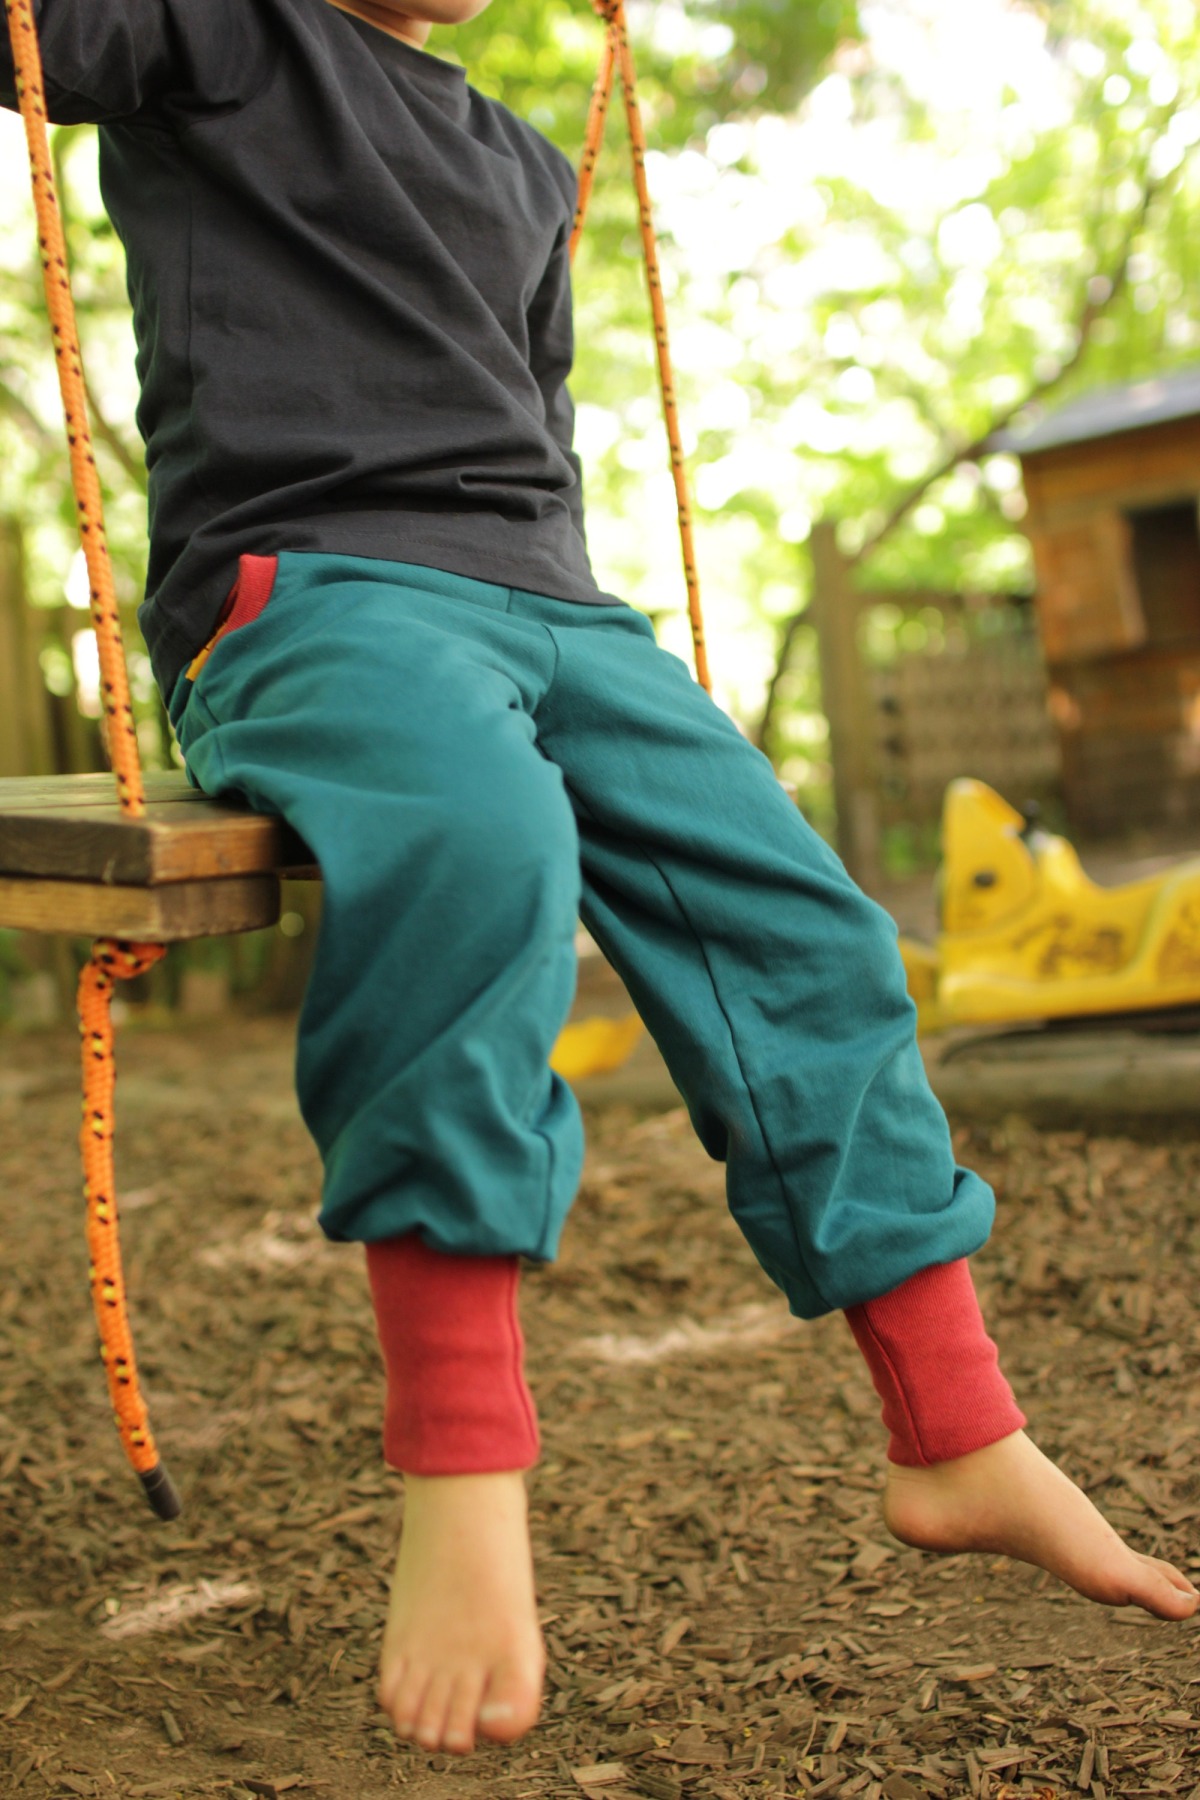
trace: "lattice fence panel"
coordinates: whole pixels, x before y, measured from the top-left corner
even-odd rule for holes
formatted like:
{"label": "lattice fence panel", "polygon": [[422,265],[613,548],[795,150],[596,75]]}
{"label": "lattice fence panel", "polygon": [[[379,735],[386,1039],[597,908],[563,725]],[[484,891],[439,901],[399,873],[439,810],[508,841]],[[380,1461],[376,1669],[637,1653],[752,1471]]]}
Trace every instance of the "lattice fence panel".
{"label": "lattice fence panel", "polygon": [[965,775],[984,780],[1015,804],[1056,797],[1061,787],[1061,764],[1057,739],[1047,705],[1047,677],[1035,628],[1010,626],[990,634],[953,630],[940,647],[900,653],[894,662],[869,672],[876,724],[876,748],[882,822],[921,824],[938,820],[947,783]]}

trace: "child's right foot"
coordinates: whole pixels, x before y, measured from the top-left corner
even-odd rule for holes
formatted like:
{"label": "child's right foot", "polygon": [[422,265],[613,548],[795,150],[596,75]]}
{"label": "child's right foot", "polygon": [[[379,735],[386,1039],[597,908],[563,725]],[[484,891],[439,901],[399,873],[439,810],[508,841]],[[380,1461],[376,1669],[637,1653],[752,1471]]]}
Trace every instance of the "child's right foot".
{"label": "child's right foot", "polygon": [[429,1751],[470,1752],[479,1736],[505,1743],[516,1741],[538,1721],[545,1659],[536,1606],[524,1479],[520,1472],[431,1478],[406,1477],[405,1516],[382,1651],[379,1697],[398,1734]]}
{"label": "child's right foot", "polygon": [[1195,1613],[1200,1595],[1183,1574],[1168,1563],[1133,1551],[1103,1518],[1079,1488],[1037,1449],[1024,1432],[1016,1432],[985,1448],[947,1462],[920,1468],[889,1464],[884,1503],[884,1520],[894,1537],[916,1547],[949,1552],[996,1551],[1046,1569],[1090,1599],[1113,1606],[1136,1605],[1161,1618],[1181,1621]]}

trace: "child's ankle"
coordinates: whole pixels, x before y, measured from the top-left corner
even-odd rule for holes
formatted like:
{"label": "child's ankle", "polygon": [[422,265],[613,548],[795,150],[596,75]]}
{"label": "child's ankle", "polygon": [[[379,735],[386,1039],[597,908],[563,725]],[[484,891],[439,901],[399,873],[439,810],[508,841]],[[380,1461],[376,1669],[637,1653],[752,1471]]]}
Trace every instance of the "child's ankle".
{"label": "child's ankle", "polygon": [[524,1345],[518,1318],[518,1258],[451,1255],[432,1249],[412,1235],[368,1244],[367,1265],[388,1382],[383,1452],[391,1467],[430,1476],[532,1467],[539,1451],[536,1411],[523,1374]]}
{"label": "child's ankle", "polygon": [[881,1400],[884,1423],[889,1432],[888,1458],[895,1465],[923,1467],[955,1460],[1021,1430],[1026,1422],[1000,1369],[996,1348],[985,1328],[966,1259],[921,1270],[888,1294],[847,1309],[846,1316]]}

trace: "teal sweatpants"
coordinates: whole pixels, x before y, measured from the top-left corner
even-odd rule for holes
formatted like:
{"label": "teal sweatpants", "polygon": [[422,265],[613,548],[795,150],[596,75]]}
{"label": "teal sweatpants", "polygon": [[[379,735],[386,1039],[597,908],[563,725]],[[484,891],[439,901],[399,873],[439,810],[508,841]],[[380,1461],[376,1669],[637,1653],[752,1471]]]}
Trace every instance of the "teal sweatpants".
{"label": "teal sweatpants", "polygon": [[882,1295],[920,1269],[974,1252],[990,1231],[993,1197],[979,1177],[956,1167],[945,1120],[924,1076],[891,919],[863,896],[777,784],[771,769],[631,608],[574,604],[415,566],[326,554],[285,553],[270,561],[266,607],[221,637],[193,680],[182,678],[172,706],[190,775],[210,795],[233,790],[292,823],[321,863],[324,912],[299,1030],[297,1084],[302,1111],[324,1158],[323,1228],[331,1238],[371,1241],[412,1233],[444,1252],[552,1258],[581,1173],[582,1133],[574,1096],[546,1062],[573,996],[577,915],[622,977],[676,1080],[705,1149],[726,1164],[729,1205],[757,1256],[799,1316],[810,1317]]}

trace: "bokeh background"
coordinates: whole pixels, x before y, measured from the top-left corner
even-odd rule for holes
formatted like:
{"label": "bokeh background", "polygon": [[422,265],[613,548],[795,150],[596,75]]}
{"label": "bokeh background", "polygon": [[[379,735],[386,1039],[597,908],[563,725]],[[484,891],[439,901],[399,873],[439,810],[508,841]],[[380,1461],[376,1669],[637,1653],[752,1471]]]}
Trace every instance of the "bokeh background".
{"label": "bokeh background", "polygon": [[[1199,359],[1200,28],[1189,0],[631,0],[677,374],[697,509],[700,558],[718,697],[769,755],[819,830],[835,831],[828,733],[810,606],[814,535],[828,528],[857,586],[869,590],[861,647],[879,691],[905,656],[968,655],[981,640],[1007,640],[1036,688],[1038,652],[1019,462],[987,447],[997,427],[1085,391],[1185,368]],[[17,120],[0,115],[0,607],[19,612],[42,724],[22,731],[2,775],[102,768],[95,670]],[[591,552],[599,581],[652,614],[664,644],[687,655],[684,591],[620,107],[615,107],[576,280],[578,444],[585,463]],[[145,492],[122,252],[101,207],[93,132],[75,127],[55,134],[120,592],[132,624],[144,574]],[[497,0],[479,20],[433,43],[577,158],[603,29],[585,0]],[[936,781],[925,796],[908,789],[883,811],[883,873],[922,868],[936,856]],[[174,756],[145,656],[133,639],[131,666],[147,763],[166,767]],[[1053,792],[1054,753],[1050,729],[1028,753],[1028,786]],[[288,929],[304,935],[302,905]]]}

